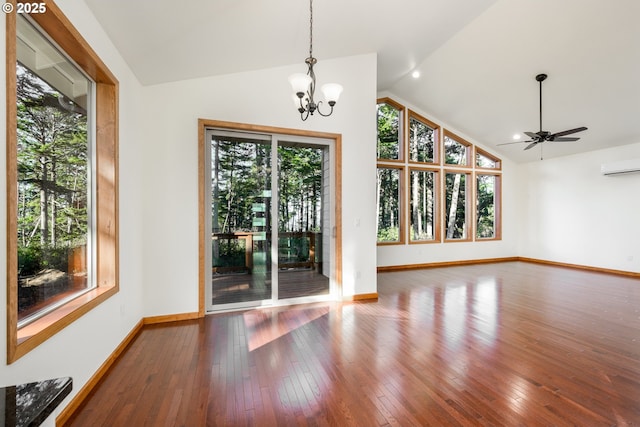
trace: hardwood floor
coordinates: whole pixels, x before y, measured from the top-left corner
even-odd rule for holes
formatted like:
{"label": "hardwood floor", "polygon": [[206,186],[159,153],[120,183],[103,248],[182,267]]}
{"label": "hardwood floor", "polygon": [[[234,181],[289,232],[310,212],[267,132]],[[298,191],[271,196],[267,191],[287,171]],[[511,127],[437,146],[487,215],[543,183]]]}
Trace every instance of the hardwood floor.
{"label": "hardwood floor", "polygon": [[415,426],[640,426],[640,280],[603,274],[517,262],[384,273],[378,275],[379,301],[366,303],[332,303],[211,315],[205,319],[145,327],[68,425],[75,426]]}

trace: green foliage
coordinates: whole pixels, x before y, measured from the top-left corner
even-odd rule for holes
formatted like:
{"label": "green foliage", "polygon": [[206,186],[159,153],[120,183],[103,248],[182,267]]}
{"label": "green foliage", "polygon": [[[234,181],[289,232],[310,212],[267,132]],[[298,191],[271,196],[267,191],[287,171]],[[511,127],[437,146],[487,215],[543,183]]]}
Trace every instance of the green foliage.
{"label": "green foliage", "polygon": [[435,183],[434,181],[435,173],[431,171],[419,170],[412,170],[410,174],[411,180],[410,184],[411,188],[410,208],[411,210],[411,240],[429,240],[434,238],[433,228],[434,229],[436,200],[435,199]]}
{"label": "green foliage", "polygon": [[217,251],[213,250],[212,267],[241,267],[245,265],[245,247],[244,242],[237,239],[219,239],[217,242],[218,246]]}
{"label": "green foliage", "polygon": [[[72,242],[86,239],[88,228],[88,178],[89,174],[86,112],[80,106],[63,102],[63,96],[27,68],[18,65],[17,73],[18,115],[18,149],[17,153],[18,185],[18,211],[17,226],[19,247],[32,247],[37,242],[42,249],[48,246],[54,248],[71,246]],[[53,253],[47,252],[41,259],[52,259]]]}
{"label": "green foliage", "polygon": [[495,231],[495,181],[496,177],[491,175],[477,175],[477,218],[476,233],[478,238],[490,238],[494,237]]}
{"label": "green foliage", "polygon": [[43,247],[38,244],[38,242],[26,247],[18,247],[18,265],[19,277],[30,276],[36,274],[40,271],[46,269],[54,269],[64,272],[68,272],[68,262],[70,249],[67,247],[50,247],[46,245]]}
{"label": "green foliage", "polygon": [[[400,215],[400,169],[379,167],[377,170],[377,193],[378,197],[377,214],[378,241],[390,241],[391,236],[389,230],[399,229]],[[394,241],[398,241],[397,236]]]}
{"label": "green foliage", "polygon": [[394,107],[388,104],[383,103],[377,105],[377,127],[378,131],[377,142],[377,157],[381,159],[399,159],[400,124],[401,112]]}
{"label": "green foliage", "polygon": [[309,244],[311,240],[307,237],[285,237],[279,239],[278,245],[279,251],[279,263],[288,262],[304,262],[310,259],[310,249]]}
{"label": "green foliage", "polygon": [[421,162],[434,162],[435,133],[432,128],[414,118],[410,118],[409,122],[410,156],[410,160]]}
{"label": "green foliage", "polygon": [[35,274],[42,269],[41,254],[40,248],[35,246],[22,247],[18,247],[18,267],[19,277],[34,275]]}
{"label": "green foliage", "polygon": [[391,227],[387,228],[379,228],[377,234],[377,242],[395,242],[399,241],[399,227]]}
{"label": "green foliage", "polygon": [[[213,231],[219,233],[228,233],[254,230],[253,219],[256,215],[252,208],[255,203],[264,204],[268,216],[271,201],[270,197],[263,197],[263,191],[271,188],[271,146],[260,142],[243,142],[235,140],[218,139],[212,143],[212,155],[213,171],[212,175]],[[307,147],[293,147],[279,146],[278,151],[278,181],[279,203],[278,208],[280,220],[278,226],[279,231],[290,232],[319,231],[321,227],[322,173],[323,149]]]}
{"label": "green foliage", "polygon": [[444,138],[445,162],[446,164],[465,165],[466,163],[466,151],[468,148],[464,145],[455,140],[445,136]]}

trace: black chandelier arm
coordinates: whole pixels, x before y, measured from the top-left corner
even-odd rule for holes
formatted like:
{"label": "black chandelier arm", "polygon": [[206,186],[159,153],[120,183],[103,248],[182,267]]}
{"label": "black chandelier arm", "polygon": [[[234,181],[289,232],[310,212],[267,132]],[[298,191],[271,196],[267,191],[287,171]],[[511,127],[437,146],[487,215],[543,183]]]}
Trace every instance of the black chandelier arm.
{"label": "black chandelier arm", "polygon": [[321,110],[320,111],[320,106],[322,103],[322,101],[321,101],[319,102],[318,102],[316,111],[321,115],[321,116],[326,117],[330,116],[333,112],[334,107],[335,103],[329,103],[330,107],[330,112],[329,110],[328,114],[323,114]]}

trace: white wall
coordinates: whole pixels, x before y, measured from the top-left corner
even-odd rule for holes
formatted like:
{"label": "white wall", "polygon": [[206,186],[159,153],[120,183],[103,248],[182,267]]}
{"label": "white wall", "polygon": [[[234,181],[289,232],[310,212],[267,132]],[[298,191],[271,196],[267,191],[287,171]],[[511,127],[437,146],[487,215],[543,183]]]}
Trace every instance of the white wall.
{"label": "white wall", "polygon": [[[6,365],[6,339],[0,339],[0,386],[70,375],[74,382],[72,394],[46,422],[50,425],[55,416],[88,380],[142,317],[144,272],[142,268],[144,248],[141,231],[144,223],[142,201],[138,196],[143,193],[142,181],[143,177],[141,166],[144,162],[145,155],[140,124],[142,107],[141,101],[141,87],[83,2],[72,0],[56,0],[59,6],[114,74],[120,83],[120,292],[11,365]],[[0,123],[2,143],[0,150],[0,187],[3,195],[0,199],[0,240],[6,242],[6,199],[5,195],[6,170],[5,148],[6,140],[6,124],[3,118]],[[0,245],[0,277],[6,277],[6,245]],[[0,281],[0,307],[6,307],[6,280]],[[0,18],[1,45],[5,45],[5,20]],[[0,317],[0,331],[6,331],[6,315]],[[1,48],[0,62],[4,63],[5,48]],[[5,106],[2,102],[0,116],[5,118]],[[6,96],[5,84],[0,84],[0,91]],[[3,66],[0,80],[5,81]]]}
{"label": "white wall", "polygon": [[522,188],[523,220],[520,224],[521,246],[519,251],[521,256],[567,263],[640,273],[640,173],[615,176],[604,176],[599,172],[602,163],[640,157],[640,142],[629,145],[564,157],[534,162],[522,166],[525,177]]}
{"label": "white wall", "polygon": [[143,139],[146,146],[146,161],[143,196],[145,209],[145,252],[144,256],[146,316],[193,312],[198,309],[198,220],[197,178],[198,156],[198,118],[336,133],[342,134],[343,158],[342,206],[343,218],[343,290],[345,295],[376,292],[375,215],[375,141],[376,55],[371,54],[318,62],[316,73],[320,84],[335,81],[346,87],[331,117],[314,116],[302,122],[291,100],[291,91],[287,78],[292,73],[306,71],[303,62],[291,66],[150,86],[143,89],[146,114]]}
{"label": "white wall", "polygon": [[[521,179],[517,164],[499,156],[502,160],[502,240],[494,241],[470,242],[455,242],[420,244],[386,245],[377,247],[378,266],[395,266],[467,260],[474,260],[492,258],[512,257],[517,255],[519,232],[518,223],[521,213],[520,205],[518,201],[519,183]],[[382,97],[388,97],[396,101],[429,119],[439,125],[490,153],[494,153],[493,149],[479,142],[450,126],[438,118],[420,109],[389,92],[383,92],[377,96]]]}

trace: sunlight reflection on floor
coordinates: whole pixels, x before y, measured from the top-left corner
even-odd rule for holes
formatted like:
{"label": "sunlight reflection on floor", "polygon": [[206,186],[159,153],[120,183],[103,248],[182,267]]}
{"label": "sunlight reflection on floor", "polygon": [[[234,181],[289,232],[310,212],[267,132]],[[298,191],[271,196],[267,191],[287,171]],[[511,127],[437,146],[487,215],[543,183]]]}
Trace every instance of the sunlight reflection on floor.
{"label": "sunlight reflection on floor", "polygon": [[[284,312],[277,310],[251,310],[246,312],[243,316],[246,329],[249,352],[257,349],[329,313],[331,307],[327,306],[319,306],[319,307],[295,309],[290,308]],[[286,316],[286,320],[283,323],[281,316]]]}

